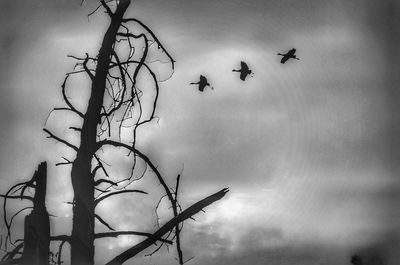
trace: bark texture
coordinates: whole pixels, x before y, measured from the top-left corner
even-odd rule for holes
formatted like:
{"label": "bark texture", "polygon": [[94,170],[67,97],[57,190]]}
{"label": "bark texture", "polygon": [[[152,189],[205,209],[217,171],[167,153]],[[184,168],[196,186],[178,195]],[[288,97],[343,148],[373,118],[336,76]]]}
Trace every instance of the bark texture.
{"label": "bark texture", "polygon": [[98,56],[98,61],[95,73],[92,79],[91,95],[89,101],[86,113],[85,112],[81,134],[80,145],[78,149],[76,158],[72,164],[71,177],[72,185],[74,193],[73,224],[71,238],[71,265],[90,265],[94,264],[94,234],[95,214],[94,193],[95,189],[94,180],[91,171],[91,162],[96,150],[96,140],[97,126],[100,122],[104,96],[106,85],[106,80],[113,50],[113,46],[115,42],[118,30],[121,25],[124,13],[130,4],[130,0],[121,0],[118,5],[115,12],[111,15],[111,22],[104,36]]}

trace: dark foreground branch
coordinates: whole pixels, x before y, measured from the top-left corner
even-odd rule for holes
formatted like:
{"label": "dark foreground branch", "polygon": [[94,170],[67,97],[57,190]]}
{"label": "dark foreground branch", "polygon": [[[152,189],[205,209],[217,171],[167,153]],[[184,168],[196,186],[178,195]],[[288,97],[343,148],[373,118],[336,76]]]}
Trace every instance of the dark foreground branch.
{"label": "dark foreground branch", "polygon": [[[109,237],[117,237],[123,235],[135,235],[140,236],[151,237],[154,235],[150,233],[149,233],[133,231],[117,231],[113,232],[109,232],[99,233],[95,234],[95,239],[97,239]],[[160,238],[157,240],[164,242],[164,243],[173,244],[173,242],[169,240],[161,238]]]}
{"label": "dark foreground branch", "polygon": [[160,238],[167,233],[172,229],[174,229],[176,225],[193,216],[208,206],[224,197],[229,190],[230,189],[225,188],[214,194],[209,196],[202,200],[194,204],[185,210],[177,216],[173,218],[159,229],[150,237],[146,239],[140,243],[128,249],[117,256],[107,263],[105,265],[121,265],[129,259],[133,257],[153,244]]}

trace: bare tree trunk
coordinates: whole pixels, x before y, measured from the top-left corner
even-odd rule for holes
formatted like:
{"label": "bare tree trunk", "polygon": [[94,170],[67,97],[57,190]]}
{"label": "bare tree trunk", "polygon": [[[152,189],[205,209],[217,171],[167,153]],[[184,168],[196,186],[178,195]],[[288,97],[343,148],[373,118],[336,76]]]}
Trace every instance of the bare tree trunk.
{"label": "bare tree trunk", "polygon": [[47,166],[46,162],[42,162],[39,166],[32,179],[36,181],[35,190],[35,195],[33,201],[33,211],[25,217],[24,244],[24,249],[20,265],[48,265],[49,261],[50,228],[49,215],[45,207],[47,172]]}
{"label": "bare tree trunk", "polygon": [[106,85],[106,80],[109,66],[117,33],[122,21],[123,16],[130,3],[130,0],[121,0],[118,5],[114,13],[110,14],[111,20],[110,26],[105,34],[98,56],[98,61],[95,74],[92,78],[91,96],[90,97],[81,132],[80,146],[77,152],[77,156],[72,165],[71,177],[72,185],[74,192],[73,225],[71,239],[71,265],[90,265],[94,264],[94,222],[95,216],[94,193],[94,180],[91,171],[91,161],[96,150],[96,139],[97,127],[101,119],[101,113]]}

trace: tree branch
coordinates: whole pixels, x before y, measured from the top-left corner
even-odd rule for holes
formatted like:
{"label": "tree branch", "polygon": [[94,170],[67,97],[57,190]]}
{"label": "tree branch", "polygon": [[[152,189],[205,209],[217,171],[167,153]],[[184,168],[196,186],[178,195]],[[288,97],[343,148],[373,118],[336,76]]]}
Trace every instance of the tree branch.
{"label": "tree branch", "polygon": [[103,171],[108,178],[109,176],[109,175],[103,165],[101,161],[97,155],[95,153],[94,156],[96,159],[98,163],[98,164]]}
{"label": "tree branch", "polygon": [[161,237],[176,226],[178,224],[182,222],[196,214],[204,208],[217,201],[224,197],[229,190],[230,189],[224,188],[218,192],[209,196],[202,200],[194,204],[185,210],[177,216],[173,218],[164,225],[159,229],[150,237],[128,249],[117,256],[107,263],[105,265],[121,265],[126,261],[150,246]]}
{"label": "tree branch", "polygon": [[102,219],[99,215],[95,214],[95,218],[101,223],[107,227],[109,229],[113,231],[115,231],[115,229],[114,229],[106,222]]}
{"label": "tree branch", "polygon": [[110,8],[104,0],[99,1],[101,2],[101,4],[105,9],[107,13],[110,17],[111,18],[115,17],[114,16],[114,13],[112,12]]}
{"label": "tree branch", "polygon": [[[3,257],[1,261],[6,261],[13,260],[16,255],[19,254],[20,254],[20,250],[23,248],[24,244],[22,241],[21,243],[16,246],[13,250],[9,252]],[[8,263],[3,263],[6,264]],[[0,264],[1,265],[1,262]]]}
{"label": "tree branch", "polygon": [[29,200],[33,202],[34,198],[33,200],[33,197],[27,196],[13,196],[0,194],[1,199],[2,198],[11,199],[24,199]]}
{"label": "tree branch", "polygon": [[101,184],[102,183],[106,183],[110,184],[114,186],[118,186],[118,184],[112,181],[104,179],[100,179],[96,181],[95,180],[94,186],[97,186]]}
{"label": "tree branch", "polygon": [[61,162],[54,164],[57,166],[62,165],[66,165],[74,163],[73,162],[64,157],[61,157],[67,162]]}
{"label": "tree branch", "polygon": [[53,138],[58,141],[62,143],[75,150],[76,151],[78,151],[78,148],[65,140],[62,139],[56,136],[48,130],[45,128],[43,128],[43,132],[44,131],[50,135],[46,138]]}
{"label": "tree branch", "polygon": [[82,118],[84,118],[84,114],[77,110],[71,103],[67,97],[66,94],[65,88],[67,79],[69,78],[69,74],[67,74],[61,86],[62,88],[62,92],[63,98],[66,103],[71,110],[72,111],[79,115]]}
{"label": "tree branch", "polygon": [[99,202],[100,203],[103,200],[111,196],[112,196],[124,193],[139,193],[148,194],[147,192],[140,190],[123,190],[119,191],[107,194],[108,195],[103,196],[100,198],[95,200],[94,203],[95,208]]}
{"label": "tree branch", "polygon": [[157,44],[165,53],[171,61],[172,68],[174,71],[174,66],[176,61],[175,61],[165,48],[163,46],[151,29],[144,24],[144,23],[137,19],[133,18],[128,18],[130,19],[123,19],[123,22],[126,22],[133,21],[137,23],[145,29],[152,37]]}
{"label": "tree branch", "polygon": [[[131,231],[118,231],[114,232],[109,232],[99,233],[95,234],[95,239],[98,239],[108,237],[117,237],[123,235],[136,235],[141,236],[150,237],[153,235],[150,233],[141,232]],[[161,238],[158,239],[158,240],[168,244],[173,244],[173,242],[169,240]]]}
{"label": "tree branch", "polygon": [[98,143],[97,150],[103,146],[106,145],[110,145],[116,147],[123,147],[137,155],[147,163],[156,175],[160,183],[163,187],[166,192],[168,197],[170,201],[173,201],[173,197],[171,192],[170,191],[168,186],[165,182],[157,168],[155,166],[147,156],[135,148],[124,143],[106,139],[99,142]]}

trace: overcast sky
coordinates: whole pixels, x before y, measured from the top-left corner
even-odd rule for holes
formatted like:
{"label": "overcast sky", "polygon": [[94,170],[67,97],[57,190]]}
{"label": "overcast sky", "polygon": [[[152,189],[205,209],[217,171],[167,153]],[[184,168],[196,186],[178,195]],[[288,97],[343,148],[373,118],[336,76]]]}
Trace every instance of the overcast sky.
{"label": "overcast sky", "polygon": [[[184,165],[181,199],[188,205],[223,187],[231,187],[229,195],[185,225],[183,237],[184,255],[193,264],[274,264],[345,265],[354,252],[369,256],[379,256],[389,264],[398,264],[400,260],[400,209],[394,205],[400,200],[400,184],[396,160],[398,156],[397,80],[398,64],[390,59],[396,59],[397,31],[399,8],[394,1],[249,0],[245,1],[135,0],[126,14],[140,19],[152,28],[177,62],[173,77],[162,83],[157,114],[160,120],[140,132],[139,145],[171,182]],[[39,161],[49,161],[49,212],[59,217],[52,219],[54,231],[68,230],[70,215],[69,206],[61,203],[71,199],[68,176],[69,168],[53,167],[67,152],[65,147],[46,138],[42,128],[50,110],[63,104],[60,89],[64,74],[72,69],[74,63],[66,54],[83,55],[86,51],[95,56],[108,22],[106,16],[100,12],[87,19],[86,15],[96,7],[96,1],[87,1],[81,8],[78,1],[2,1],[0,5],[0,92],[0,186],[2,192],[18,181],[30,178]],[[123,207],[138,197],[129,196],[112,201],[118,206],[105,205],[99,210],[105,212],[111,207],[122,212],[109,221],[118,228],[154,229],[154,215],[137,206],[137,213]],[[98,242],[96,261],[101,262],[140,239],[127,237],[112,241]],[[239,67],[241,59],[246,61],[255,74],[244,82],[231,70]],[[188,83],[198,81],[200,74],[204,74],[215,89],[201,93]],[[280,65],[278,52],[285,52],[294,46],[300,59]],[[156,256],[144,259],[143,264],[175,264],[173,250],[166,260]],[[74,119],[58,119],[52,116],[45,127],[56,129]],[[88,94],[82,80],[71,93],[77,96]]]}

